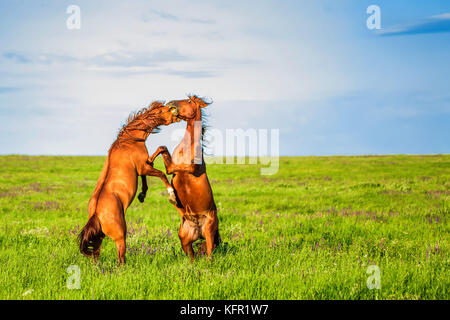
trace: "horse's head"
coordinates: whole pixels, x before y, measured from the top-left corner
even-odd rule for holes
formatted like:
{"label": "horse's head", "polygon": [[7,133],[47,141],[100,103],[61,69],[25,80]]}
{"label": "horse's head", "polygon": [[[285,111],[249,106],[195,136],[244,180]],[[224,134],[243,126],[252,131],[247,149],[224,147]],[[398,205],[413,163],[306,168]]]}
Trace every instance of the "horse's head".
{"label": "horse's head", "polygon": [[187,99],[181,100],[174,100],[169,102],[164,106],[169,107],[174,116],[175,116],[179,119],[186,120],[193,119],[197,116],[201,116],[201,111],[200,109],[205,107],[210,104],[203,99],[193,95]]}
{"label": "horse's head", "polygon": [[158,107],[153,109],[153,115],[157,116],[164,121],[163,125],[169,125],[173,123],[181,121],[181,120],[177,115],[177,114],[172,107],[166,105],[162,105]]}

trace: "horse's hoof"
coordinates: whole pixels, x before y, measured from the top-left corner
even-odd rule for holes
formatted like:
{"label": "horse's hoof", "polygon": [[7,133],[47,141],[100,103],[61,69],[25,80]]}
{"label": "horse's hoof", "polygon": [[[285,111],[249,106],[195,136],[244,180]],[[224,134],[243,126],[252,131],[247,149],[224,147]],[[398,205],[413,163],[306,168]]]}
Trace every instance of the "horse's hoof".
{"label": "horse's hoof", "polygon": [[142,203],[143,203],[146,196],[146,194],[142,192],[138,195],[138,200]]}
{"label": "horse's hoof", "polygon": [[168,197],[169,202],[175,205],[177,204],[176,197],[174,193],[172,191],[169,195],[169,199]]}

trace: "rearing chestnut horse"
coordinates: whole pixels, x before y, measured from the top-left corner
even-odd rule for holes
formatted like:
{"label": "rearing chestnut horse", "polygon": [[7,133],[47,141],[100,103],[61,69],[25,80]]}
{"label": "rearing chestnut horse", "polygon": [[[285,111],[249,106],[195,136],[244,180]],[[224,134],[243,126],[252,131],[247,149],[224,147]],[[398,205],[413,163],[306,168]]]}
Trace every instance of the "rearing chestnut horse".
{"label": "rearing chestnut horse", "polygon": [[138,175],[142,178],[142,192],[139,196],[139,200],[143,203],[147,189],[146,176],[157,176],[163,181],[169,192],[172,202],[177,201],[172,188],[163,172],[154,168],[148,162],[149,157],[145,142],[150,133],[160,125],[167,125],[180,120],[176,115],[176,108],[164,105],[160,102],[153,102],[149,108],[145,108],[129,117],[128,121],[120,131],[116,140],[109,149],[108,156],[93,194],[88,204],[89,214],[89,220],[78,236],[80,250],[84,255],[98,258],[102,241],[106,234],[115,242],[117,250],[117,258],[119,263],[125,263],[126,241],[126,228],[125,213],[135,196],[138,184]]}
{"label": "rearing chestnut horse", "polygon": [[208,105],[204,100],[196,96],[190,96],[189,99],[172,101],[165,105],[176,109],[179,118],[187,122],[185,135],[180,144],[175,148],[172,157],[165,146],[160,146],[149,160],[151,164],[158,155],[162,154],[167,174],[174,174],[171,182],[175,192],[177,201],[175,205],[181,217],[181,225],[178,233],[183,250],[193,261],[194,253],[192,243],[200,238],[206,239],[206,252],[209,258],[214,249],[221,241],[218,229],[218,222],[217,211],[212,191],[206,172],[206,167],[203,156],[201,140],[202,136],[202,108]]}

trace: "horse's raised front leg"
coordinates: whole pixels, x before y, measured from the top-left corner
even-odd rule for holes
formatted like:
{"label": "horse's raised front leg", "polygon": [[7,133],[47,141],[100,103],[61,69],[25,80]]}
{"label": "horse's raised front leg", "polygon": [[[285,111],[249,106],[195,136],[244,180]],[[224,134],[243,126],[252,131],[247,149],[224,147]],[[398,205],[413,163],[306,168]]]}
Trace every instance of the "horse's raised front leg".
{"label": "horse's raised front leg", "polygon": [[166,187],[169,194],[169,201],[174,204],[176,204],[176,198],[175,193],[166,176],[163,172],[157,169],[153,168],[150,164],[146,163],[142,171],[141,175],[144,176],[154,176],[158,177],[162,180]]}
{"label": "horse's raised front leg", "polygon": [[163,152],[168,152],[168,150],[166,146],[159,146],[156,151],[148,158],[147,163],[149,163],[152,167],[153,165],[153,163],[157,156]]}
{"label": "horse's raised front leg", "polygon": [[172,158],[166,146],[160,146],[155,152],[148,160],[148,163],[153,164],[154,159],[160,154],[162,154],[162,155],[166,170],[166,173],[170,175],[180,171],[187,172],[193,174],[195,171],[195,164],[177,164],[173,163]]}
{"label": "horse's raised front leg", "polygon": [[142,185],[142,189],[140,194],[139,192],[138,198],[141,203],[143,203],[146,196],[146,195],[148,188],[146,177],[145,175],[141,175]]}

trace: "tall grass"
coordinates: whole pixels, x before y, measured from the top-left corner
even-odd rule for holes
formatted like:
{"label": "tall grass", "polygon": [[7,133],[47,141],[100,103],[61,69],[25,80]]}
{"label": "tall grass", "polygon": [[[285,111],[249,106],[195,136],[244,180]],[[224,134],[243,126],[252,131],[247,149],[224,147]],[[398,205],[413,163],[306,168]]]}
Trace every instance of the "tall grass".
{"label": "tall grass", "polygon": [[[208,171],[219,212],[220,228],[223,244],[215,251],[211,264],[201,257],[192,264],[182,252],[177,235],[180,220],[177,212],[167,200],[162,183],[157,178],[148,178],[149,192],[145,203],[133,202],[126,214],[128,229],[126,266],[117,266],[115,245],[109,238],[104,240],[100,258],[97,264],[79,254],[75,236],[87,220],[87,205],[104,161],[105,157],[48,157],[0,156],[0,299],[446,299],[450,299],[449,235],[450,155],[434,156],[291,157],[280,158],[280,171],[274,176],[260,176],[259,165],[208,165]],[[367,288],[368,265],[377,265],[381,272],[381,288],[371,290]],[[69,289],[67,268],[71,265],[79,266],[81,274],[81,289]],[[156,166],[163,169],[160,161]]]}

